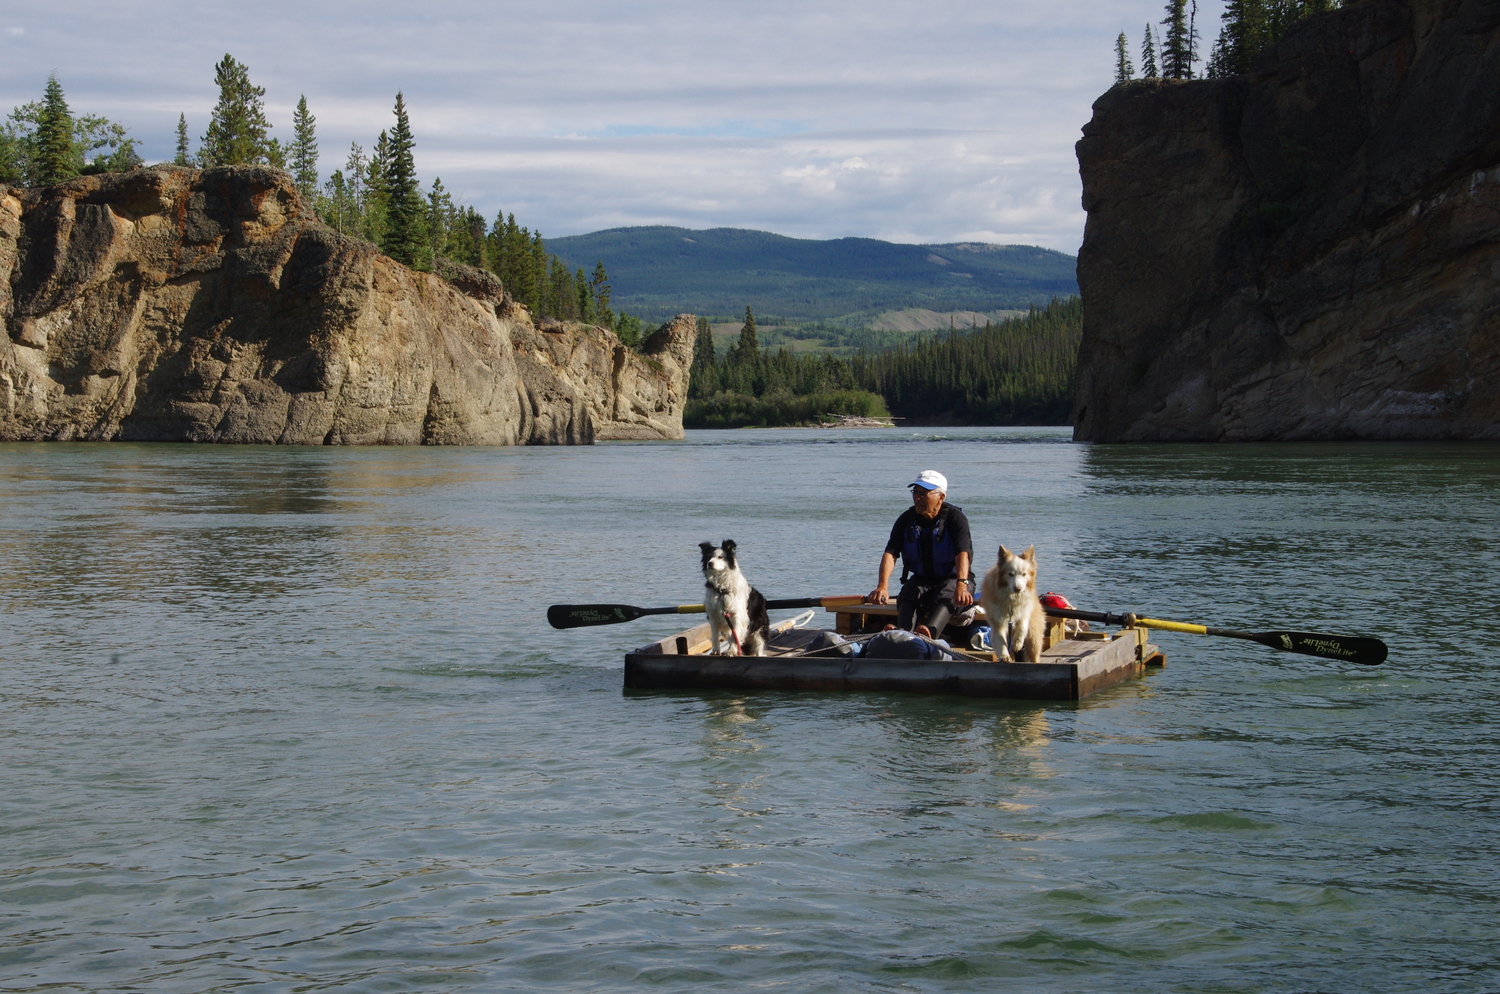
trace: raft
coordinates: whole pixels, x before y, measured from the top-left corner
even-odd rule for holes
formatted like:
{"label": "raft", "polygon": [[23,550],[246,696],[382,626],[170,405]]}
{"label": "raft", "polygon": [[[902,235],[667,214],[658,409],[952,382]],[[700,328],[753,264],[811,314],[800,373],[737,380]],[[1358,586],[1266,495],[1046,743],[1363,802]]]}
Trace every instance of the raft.
{"label": "raft", "polygon": [[[843,657],[821,650],[812,656],[808,647],[830,628],[794,628],[789,621],[774,626],[766,657],[710,655],[710,629],[706,622],[625,654],[624,687],[628,690],[721,690],[888,691],[1023,700],[1076,701],[1166,664],[1160,648],[1148,641],[1146,628],[1124,628],[1114,631],[1074,631],[1062,620],[1051,618],[1039,663],[998,662],[994,653],[967,650],[950,641],[957,659],[941,661]],[[834,615],[832,631],[847,637],[877,631],[895,620],[896,605],[827,608]],[[957,636],[961,631],[950,626],[945,635]]]}

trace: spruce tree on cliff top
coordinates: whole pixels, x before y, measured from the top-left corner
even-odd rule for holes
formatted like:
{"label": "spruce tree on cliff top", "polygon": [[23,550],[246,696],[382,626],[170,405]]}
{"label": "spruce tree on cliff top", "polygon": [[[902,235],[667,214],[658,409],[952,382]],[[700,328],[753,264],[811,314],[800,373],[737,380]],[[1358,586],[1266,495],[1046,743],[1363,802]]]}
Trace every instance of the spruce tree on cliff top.
{"label": "spruce tree on cliff top", "polygon": [[388,204],[384,237],[381,244],[382,250],[393,259],[409,266],[418,267],[431,261],[426,259],[425,204],[417,181],[412,151],[414,143],[403,94],[398,92],[394,109],[396,124],[389,136],[387,170],[385,181]]}
{"label": "spruce tree on cliff top", "polygon": [[593,300],[593,322],[599,326],[614,329],[614,315],[610,307],[612,289],[603,261],[599,260],[589,284]]}
{"label": "spruce tree on cliff top", "polygon": [[291,167],[298,190],[310,203],[316,195],[318,187],[318,174],[317,170],[318,150],[315,129],[315,118],[309,111],[305,95],[301,95],[293,117],[294,136],[291,152]]}
{"label": "spruce tree on cliff top", "polygon": [[1167,17],[1160,23],[1166,28],[1161,50],[1162,60],[1161,71],[1163,78],[1180,79],[1190,79],[1192,74],[1192,48],[1187,10],[1187,0],[1168,0],[1166,7]]}
{"label": "spruce tree on cliff top", "polygon": [[184,114],[180,114],[177,128],[174,164],[180,166],[192,166],[192,160],[188,130]]}
{"label": "spruce tree on cliff top", "polygon": [[1117,85],[1131,79],[1133,75],[1133,67],[1128,52],[1128,40],[1123,30],[1118,36],[1116,42],[1116,50],[1117,60],[1115,81]]}
{"label": "spruce tree on cliff top", "polygon": [[1153,40],[1153,30],[1149,22],[1146,26],[1141,50],[1142,68],[1143,77],[1148,79],[1160,77],[1156,55],[1156,50]]}
{"label": "spruce tree on cliff top", "polygon": [[215,79],[221,91],[207,132],[202,138],[200,161],[204,167],[249,164],[270,164],[279,168],[283,163],[280,144],[267,136],[271,126],[265,115],[263,101],[265,90],[250,83],[248,68],[227,54],[216,67]]}
{"label": "spruce tree on cliff top", "polygon": [[34,138],[35,174],[38,185],[50,185],[77,176],[79,171],[74,143],[74,123],[61,87],[54,75],[49,75],[40,109],[37,115]]}

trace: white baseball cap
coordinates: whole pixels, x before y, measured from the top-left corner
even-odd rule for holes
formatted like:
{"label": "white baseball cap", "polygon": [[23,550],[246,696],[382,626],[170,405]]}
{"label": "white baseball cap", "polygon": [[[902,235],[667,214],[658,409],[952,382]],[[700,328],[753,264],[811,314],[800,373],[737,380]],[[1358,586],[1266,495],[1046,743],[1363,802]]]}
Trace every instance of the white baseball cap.
{"label": "white baseball cap", "polygon": [[945,476],[934,470],[923,470],[908,487],[921,487],[929,491],[936,490],[946,494],[948,487],[948,482]]}

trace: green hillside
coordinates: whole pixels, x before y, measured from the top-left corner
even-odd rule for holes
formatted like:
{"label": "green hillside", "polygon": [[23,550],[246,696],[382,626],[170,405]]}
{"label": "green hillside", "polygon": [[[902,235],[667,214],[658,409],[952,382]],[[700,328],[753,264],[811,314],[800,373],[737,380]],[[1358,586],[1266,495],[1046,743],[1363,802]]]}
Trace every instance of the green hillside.
{"label": "green hillside", "polygon": [[602,259],[612,282],[614,307],[656,321],[684,311],[713,316],[742,316],[747,305],[759,314],[798,322],[843,319],[860,324],[859,318],[907,308],[924,308],[936,311],[1023,309],[1077,293],[1074,256],[1038,247],[968,243],[909,245],[864,238],[824,240],[797,239],[760,231],[726,228],[703,230],[656,226],[612,229],[583,235],[548,239],[547,247],[570,268],[590,271]]}

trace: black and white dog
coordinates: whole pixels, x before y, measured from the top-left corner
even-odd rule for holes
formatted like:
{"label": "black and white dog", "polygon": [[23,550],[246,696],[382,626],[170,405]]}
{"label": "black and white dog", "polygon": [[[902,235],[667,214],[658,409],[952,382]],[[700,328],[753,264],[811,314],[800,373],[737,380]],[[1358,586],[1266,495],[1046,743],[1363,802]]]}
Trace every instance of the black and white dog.
{"label": "black and white dog", "polygon": [[713,653],[727,652],[734,655],[764,655],[770,627],[765,597],[748,583],[738,567],[735,554],[736,542],[726,539],[718,548],[709,542],[699,543],[702,554],[702,571],[705,578],[705,606],[710,626]]}

